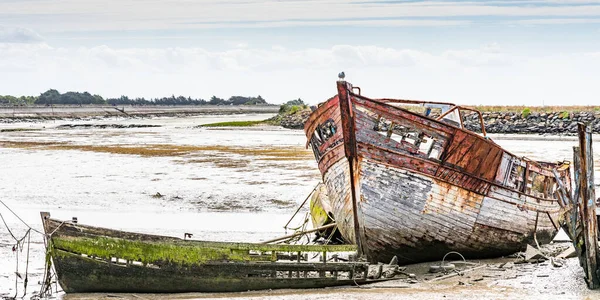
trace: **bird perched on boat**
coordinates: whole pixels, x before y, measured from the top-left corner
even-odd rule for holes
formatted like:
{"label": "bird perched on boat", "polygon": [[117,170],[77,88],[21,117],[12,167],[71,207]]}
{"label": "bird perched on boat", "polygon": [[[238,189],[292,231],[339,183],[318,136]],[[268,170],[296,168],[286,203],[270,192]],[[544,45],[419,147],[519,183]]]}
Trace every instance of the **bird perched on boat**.
{"label": "bird perched on boat", "polygon": [[339,73],[338,76],[338,77],[340,80],[344,80],[345,78],[345,74],[343,71]]}

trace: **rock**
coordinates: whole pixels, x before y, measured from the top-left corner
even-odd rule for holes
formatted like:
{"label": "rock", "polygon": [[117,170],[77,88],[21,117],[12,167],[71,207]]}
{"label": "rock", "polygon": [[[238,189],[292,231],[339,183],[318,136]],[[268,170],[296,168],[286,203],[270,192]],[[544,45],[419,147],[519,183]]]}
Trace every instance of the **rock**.
{"label": "rock", "polygon": [[456,268],[454,264],[444,264],[443,266],[441,265],[431,265],[429,269],[429,271],[430,273],[445,272],[451,271],[455,269]]}
{"label": "rock", "polygon": [[399,270],[398,265],[383,265],[382,268],[381,277],[388,278],[393,278],[395,275],[399,273]]}
{"label": "rock", "polygon": [[514,267],[514,263],[510,262],[506,262],[508,263],[504,263],[499,266],[499,268],[504,269],[512,269]]}
{"label": "rock", "polygon": [[577,255],[576,250],[573,245],[569,245],[571,246],[565,250],[558,255],[557,254],[557,258],[563,259],[568,258],[576,257]]}
{"label": "rock", "polygon": [[564,261],[562,259],[556,258],[551,258],[551,263],[553,267],[558,268],[563,266],[564,265]]}
{"label": "rock", "polygon": [[382,269],[383,265],[382,264],[379,264],[375,265],[369,265],[368,269],[368,273],[367,277],[371,279],[376,279],[380,278],[382,273]]}
{"label": "rock", "polygon": [[542,252],[541,252],[537,249],[529,245],[528,244],[525,253],[525,261],[527,261],[536,260],[541,258],[545,258],[545,257]]}

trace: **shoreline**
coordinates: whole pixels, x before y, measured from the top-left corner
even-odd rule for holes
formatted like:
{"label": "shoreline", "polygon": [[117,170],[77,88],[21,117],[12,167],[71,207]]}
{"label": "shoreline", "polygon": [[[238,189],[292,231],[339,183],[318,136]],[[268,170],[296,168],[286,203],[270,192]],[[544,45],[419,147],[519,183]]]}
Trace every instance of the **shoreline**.
{"label": "shoreline", "polygon": [[257,105],[221,106],[215,105],[193,106],[103,106],[88,105],[86,106],[58,106],[50,107],[44,106],[12,107],[0,106],[0,123],[36,122],[48,120],[61,120],[74,119],[97,118],[120,117],[132,118],[141,117],[176,117],[200,115],[207,115],[259,113],[277,113],[280,106],[270,105]]}

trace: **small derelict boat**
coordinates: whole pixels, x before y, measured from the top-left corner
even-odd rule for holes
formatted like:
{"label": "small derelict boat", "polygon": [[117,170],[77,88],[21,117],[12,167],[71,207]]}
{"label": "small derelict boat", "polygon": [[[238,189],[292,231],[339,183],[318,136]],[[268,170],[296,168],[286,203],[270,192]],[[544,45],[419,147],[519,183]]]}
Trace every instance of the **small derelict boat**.
{"label": "small derelict boat", "polygon": [[[394,99],[370,99],[362,95],[360,89],[342,79],[337,82],[337,95],[318,106],[309,117],[304,128],[307,139],[307,147],[311,147],[326,187],[330,210],[320,214],[331,215],[346,242],[356,244],[360,253],[372,262],[387,261],[395,255],[401,264],[441,259],[448,251],[457,251],[467,257],[476,258],[501,256],[519,251],[535,239],[541,243],[549,242],[560,226],[559,217],[562,205],[557,192],[558,186],[553,170],[558,172],[558,178],[570,186],[569,162],[556,163],[538,162],[512,154],[486,136],[482,115],[479,111],[449,103]],[[481,134],[464,128],[463,118],[467,112],[479,115]],[[420,112],[407,106],[421,108]]]}
{"label": "small derelict boat", "polygon": [[[372,282],[378,279],[367,279],[368,263],[352,261],[348,262],[338,261],[337,256],[346,253],[356,257],[356,247],[352,245],[314,245],[262,244],[189,240],[171,237],[128,232],[84,225],[73,222],[51,219],[49,213],[42,212],[43,225],[47,238],[47,251],[56,271],[59,284],[65,292],[124,292],[147,293],[204,292],[235,292],[251,290],[292,288],[315,288]],[[321,256],[321,260],[310,261],[308,253]]]}

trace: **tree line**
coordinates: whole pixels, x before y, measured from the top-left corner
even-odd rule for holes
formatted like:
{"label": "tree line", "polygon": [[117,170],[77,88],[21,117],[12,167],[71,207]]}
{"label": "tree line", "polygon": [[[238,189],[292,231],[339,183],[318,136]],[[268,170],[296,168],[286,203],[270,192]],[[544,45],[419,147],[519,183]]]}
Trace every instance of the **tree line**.
{"label": "tree line", "polygon": [[105,105],[135,105],[139,106],[148,105],[163,105],[167,106],[180,105],[254,105],[269,104],[260,95],[256,97],[233,96],[228,99],[224,99],[214,96],[207,100],[181,96],[176,97],[175,95],[168,97],[150,99],[140,98],[130,98],[126,96],[122,96],[118,98],[108,98],[104,99],[102,96],[95,94],[93,95],[87,92],[71,92],[61,93],[54,89],[51,89],[37,96],[25,96],[17,97],[8,95],[6,96],[0,96],[0,105],[54,105],[58,104],[69,105],[86,105],[90,104]]}

